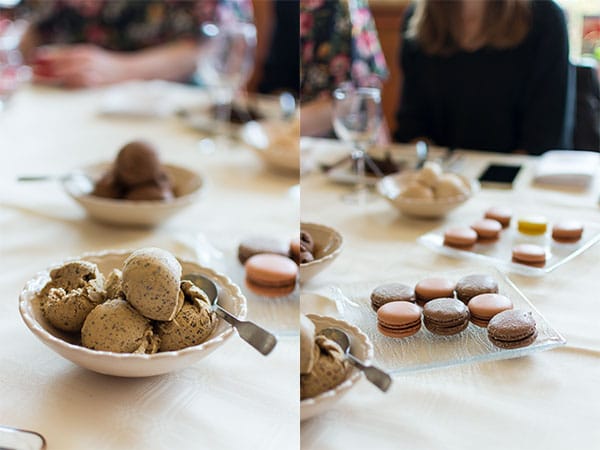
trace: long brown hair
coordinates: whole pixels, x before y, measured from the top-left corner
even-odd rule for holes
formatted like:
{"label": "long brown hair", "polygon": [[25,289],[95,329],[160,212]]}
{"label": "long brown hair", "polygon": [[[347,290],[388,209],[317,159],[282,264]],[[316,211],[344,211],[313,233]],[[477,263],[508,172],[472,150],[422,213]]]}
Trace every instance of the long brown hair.
{"label": "long brown hair", "polygon": [[[416,5],[415,12],[409,23],[407,37],[416,39],[427,54],[447,56],[461,49],[459,37],[462,29],[461,16],[461,0],[419,0]],[[483,45],[501,49],[513,47],[519,44],[526,36],[529,30],[531,17],[530,0],[483,0],[486,4],[480,37]]]}

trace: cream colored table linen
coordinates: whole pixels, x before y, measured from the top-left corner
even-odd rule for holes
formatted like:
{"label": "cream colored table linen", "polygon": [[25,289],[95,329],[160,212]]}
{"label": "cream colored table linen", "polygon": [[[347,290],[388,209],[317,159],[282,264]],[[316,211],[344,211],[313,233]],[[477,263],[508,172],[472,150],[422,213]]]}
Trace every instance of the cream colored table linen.
{"label": "cream colored table linen", "polygon": [[[395,377],[389,394],[382,394],[364,379],[328,413],[302,423],[301,436],[303,449],[345,449],[354,448],[430,450],[435,449],[527,449],[531,450],[600,449],[600,325],[599,268],[600,246],[596,245],[570,262],[542,278],[510,277],[550,322],[569,341],[565,347],[517,359],[464,365]],[[529,183],[535,158],[469,152],[462,168],[465,174],[476,177],[490,160],[526,164],[512,190],[483,189],[477,196],[447,217],[447,221],[421,221],[402,217],[382,198],[362,207],[342,203],[340,197],[349,188],[333,184],[317,172],[302,176],[301,216],[303,221],[317,222],[332,226],[341,232],[345,240],[344,250],[331,267],[302,287],[304,292],[317,292],[331,285],[396,278],[401,282],[403,273],[424,274],[442,270],[477,267],[474,263],[438,255],[416,243],[417,238],[428,231],[465,216],[478,216],[486,207],[496,204],[509,205],[520,211],[528,211],[599,222],[598,185],[583,193],[575,194],[533,188]],[[305,154],[317,158],[340,149],[328,141],[306,141]],[[335,305],[327,302],[301,303],[302,311],[336,315]]]}
{"label": "cream colored table linen", "polygon": [[[26,280],[49,265],[83,252],[114,248],[134,248],[150,245],[162,246],[182,256],[197,259],[220,270],[234,270],[236,248],[240,238],[258,231],[287,238],[297,233],[299,198],[288,190],[298,181],[269,173],[250,150],[242,148],[219,154],[202,155],[195,146],[201,136],[175,119],[104,117],[97,115],[105,90],[70,92],[32,87],[17,94],[9,109],[0,115],[0,370],[0,424],[39,431],[47,438],[49,450],[114,449],[296,449],[299,441],[298,370],[298,342],[296,336],[282,338],[273,353],[265,358],[235,336],[212,355],[187,369],[164,376],[141,379],[124,379],[96,374],[73,365],[44,346],[26,328],[17,311],[17,297]],[[186,166],[204,174],[207,184],[201,201],[157,230],[125,229],[105,226],[89,221],[77,204],[67,197],[56,182],[23,184],[13,182],[17,174],[64,173],[88,163],[112,159],[122,144],[139,137],[156,143],[165,161]]]}

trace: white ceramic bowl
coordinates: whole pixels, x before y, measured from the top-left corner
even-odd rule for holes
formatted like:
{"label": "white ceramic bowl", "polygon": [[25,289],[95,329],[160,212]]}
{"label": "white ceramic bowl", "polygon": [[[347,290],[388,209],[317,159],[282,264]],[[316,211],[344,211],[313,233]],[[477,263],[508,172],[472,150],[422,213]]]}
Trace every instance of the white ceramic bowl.
{"label": "white ceramic bowl", "polygon": [[261,122],[251,121],[244,125],[241,130],[241,139],[256,152],[267,166],[274,171],[279,172],[298,177],[300,168],[299,133],[299,128],[295,127],[293,122],[271,121],[273,122]]}
{"label": "white ceramic bowl", "polygon": [[162,164],[166,171],[173,181],[176,197],[171,201],[137,201],[118,199],[112,199],[89,195],[93,187],[90,180],[96,180],[111,167],[111,163],[99,163],[82,168],[78,172],[84,176],[75,176],[66,178],[63,182],[63,187],[68,194],[83,207],[91,218],[101,222],[124,226],[155,226],[181,211],[192,204],[198,199],[203,183],[201,176],[196,173],[185,168],[167,164]]}
{"label": "white ceramic bowl", "polygon": [[314,277],[331,264],[341,252],[343,243],[343,239],[340,233],[334,229],[324,225],[313,223],[301,223],[301,230],[307,231],[312,237],[314,241],[315,249],[313,253],[315,259],[308,263],[300,264],[300,282],[303,283]]}
{"label": "white ceramic bowl", "polygon": [[[235,333],[234,328],[220,319],[215,331],[204,343],[177,351],[163,352],[152,354],[115,353],[88,349],[78,344],[78,337],[56,329],[46,320],[41,312],[38,294],[49,279],[50,268],[36,274],[26,285],[19,296],[19,310],[23,320],[32,333],[46,345],[65,358],[80,366],[99,373],[125,377],[142,377],[158,375],[181,369],[195,363],[213,352]],[[192,262],[181,261],[184,274],[194,272],[201,273],[213,280],[220,288],[219,303],[239,318],[245,318],[247,313],[246,300],[239,287],[226,276]],[[83,259],[97,264],[101,272],[106,276],[114,268],[121,268],[125,259],[132,251],[126,250],[86,254],[77,259]]]}
{"label": "white ceramic bowl", "polygon": [[[322,329],[329,327],[336,327],[345,331],[350,336],[352,354],[365,363],[370,363],[373,358],[373,346],[367,335],[363,333],[360,329],[343,320],[330,317],[308,314],[307,316],[315,325],[316,334]],[[334,388],[315,397],[301,400],[301,420],[307,419],[327,411],[345,394],[349,391],[362,376],[362,372],[353,367],[348,377],[345,381]]]}
{"label": "white ceramic bowl", "polygon": [[444,216],[467,201],[476,193],[479,188],[478,182],[459,175],[458,175],[469,189],[467,194],[450,197],[430,199],[422,199],[406,198],[399,195],[403,188],[408,182],[413,181],[416,174],[413,172],[406,172],[388,176],[381,179],[377,184],[377,191],[393,206],[403,214],[408,216],[420,218],[438,218]]}

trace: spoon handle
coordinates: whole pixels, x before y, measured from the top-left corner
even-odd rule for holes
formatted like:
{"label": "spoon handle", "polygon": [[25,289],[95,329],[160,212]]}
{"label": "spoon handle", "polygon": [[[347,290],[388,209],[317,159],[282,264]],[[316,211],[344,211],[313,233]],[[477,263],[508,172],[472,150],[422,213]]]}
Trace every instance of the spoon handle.
{"label": "spoon handle", "polygon": [[18,182],[30,182],[45,181],[58,179],[60,178],[59,176],[49,175],[35,175],[29,176],[25,175],[27,176],[19,176],[17,179]]}
{"label": "spoon handle", "polygon": [[274,335],[252,322],[240,320],[218,305],[216,305],[216,313],[222,318],[236,329],[241,338],[262,354],[266,356],[272,351],[278,341]]}
{"label": "spoon handle", "polygon": [[350,362],[355,366],[361,370],[365,375],[368,380],[382,391],[385,392],[388,390],[392,382],[390,375],[378,368],[374,366],[368,366],[364,364],[352,355],[348,353],[347,355]]}

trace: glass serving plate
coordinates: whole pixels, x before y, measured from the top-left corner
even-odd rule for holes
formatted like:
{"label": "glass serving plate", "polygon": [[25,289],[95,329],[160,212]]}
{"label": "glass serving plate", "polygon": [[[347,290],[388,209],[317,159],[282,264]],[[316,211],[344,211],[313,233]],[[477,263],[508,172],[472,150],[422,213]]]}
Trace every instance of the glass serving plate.
{"label": "glass serving plate", "polygon": [[[427,233],[419,238],[418,242],[436,252],[449,256],[459,258],[468,258],[480,261],[489,265],[526,276],[541,276],[550,272],[574,258],[592,246],[600,240],[600,224],[591,222],[583,222],[584,230],[582,238],[574,243],[558,243],[551,238],[552,221],[549,222],[548,230],[544,236],[528,236],[521,233],[516,229],[516,221],[513,220],[510,227],[501,231],[500,239],[489,243],[477,243],[470,249],[464,250],[444,245],[444,232],[449,228],[457,226],[468,226],[480,218],[474,218],[472,221],[448,224]],[[522,243],[531,243],[543,246],[546,250],[546,264],[542,267],[536,267],[518,263],[512,261],[512,247]]]}
{"label": "glass serving plate", "polygon": [[[322,295],[334,302],[344,319],[361,329],[372,341],[374,348],[374,363],[393,374],[402,374],[470,363],[515,358],[564,345],[566,341],[547,321],[516,286],[504,275],[495,269],[478,267],[473,269],[447,272],[412,273],[391,279],[349,284],[341,286],[331,286]],[[413,285],[423,278],[434,276],[438,276],[457,281],[462,277],[474,273],[489,274],[497,280],[499,287],[499,292],[512,300],[515,309],[527,310],[532,312],[537,324],[538,336],[534,343],[526,347],[514,349],[503,349],[496,347],[488,340],[487,330],[469,323],[468,328],[459,334],[452,336],[438,336],[428,331],[424,326],[413,336],[406,338],[389,338],[378,332],[376,313],[371,309],[370,296],[373,289],[382,284],[392,282],[400,282]]]}

